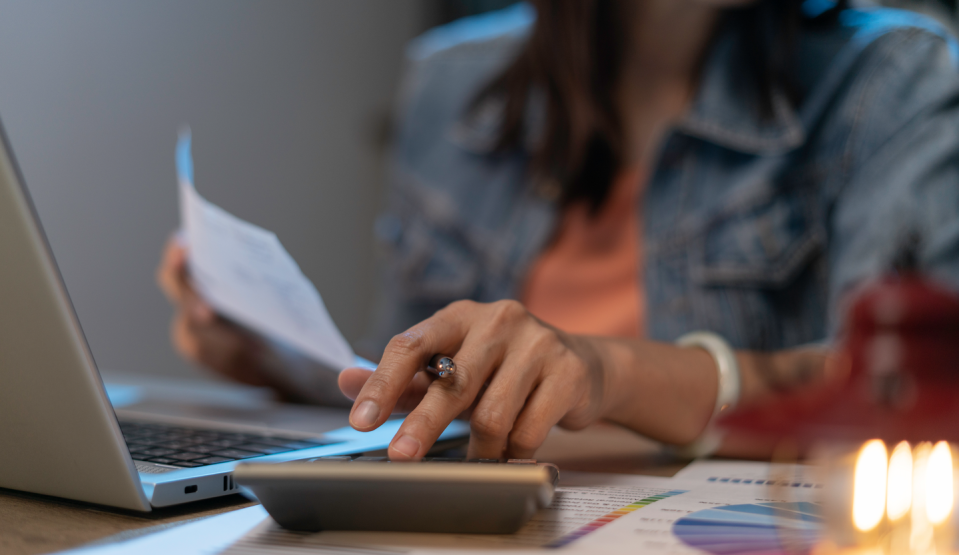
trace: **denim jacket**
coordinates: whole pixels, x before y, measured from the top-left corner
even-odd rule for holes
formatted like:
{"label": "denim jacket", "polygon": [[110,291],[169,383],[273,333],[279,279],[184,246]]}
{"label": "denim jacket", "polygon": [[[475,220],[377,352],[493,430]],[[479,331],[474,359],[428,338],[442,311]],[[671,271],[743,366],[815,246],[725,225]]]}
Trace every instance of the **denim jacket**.
{"label": "denim jacket", "polygon": [[[757,110],[758,89],[744,80],[732,33],[721,31],[704,64],[698,92],[686,117],[666,136],[639,210],[644,242],[642,276],[646,299],[646,327],[651,340],[671,341],[691,330],[711,330],[724,336],[735,349],[775,350],[834,339],[841,327],[844,301],[856,286],[887,272],[906,231],[921,234],[920,269],[959,291],[959,77],[956,42],[936,21],[910,12],[876,7],[843,11],[838,25],[801,36],[799,77],[803,101],[793,107],[782,94],[774,97],[774,117],[762,118]],[[491,156],[501,106],[491,101],[466,118],[477,92],[511,61],[527,37],[536,14],[526,4],[456,22],[432,31],[413,42],[408,51],[409,69],[401,95],[387,209],[377,222],[377,235],[385,247],[386,263],[371,347],[381,349],[391,337],[455,300],[493,301],[518,296],[531,264],[549,243],[560,214],[555,192],[530,183],[527,152]],[[535,142],[543,106],[533,94],[527,114],[528,144]]]}

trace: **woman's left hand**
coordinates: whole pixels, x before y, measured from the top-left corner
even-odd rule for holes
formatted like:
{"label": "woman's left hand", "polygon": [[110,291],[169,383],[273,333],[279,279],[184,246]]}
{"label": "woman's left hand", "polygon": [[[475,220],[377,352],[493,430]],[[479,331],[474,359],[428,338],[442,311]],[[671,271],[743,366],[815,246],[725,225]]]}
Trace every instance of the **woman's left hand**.
{"label": "woman's left hand", "polygon": [[[459,300],[391,340],[375,373],[356,368],[341,372],[339,384],[344,393],[355,400],[349,421],[355,429],[368,432],[383,424],[393,411],[410,412],[389,447],[390,459],[420,459],[454,418],[468,415],[471,427],[469,458],[531,458],[554,425],[578,430],[594,422],[604,413],[609,382],[598,340],[567,334],[538,320],[516,301],[503,301],[487,304]],[[438,379],[422,370],[435,354],[451,356],[457,367],[453,375]]]}

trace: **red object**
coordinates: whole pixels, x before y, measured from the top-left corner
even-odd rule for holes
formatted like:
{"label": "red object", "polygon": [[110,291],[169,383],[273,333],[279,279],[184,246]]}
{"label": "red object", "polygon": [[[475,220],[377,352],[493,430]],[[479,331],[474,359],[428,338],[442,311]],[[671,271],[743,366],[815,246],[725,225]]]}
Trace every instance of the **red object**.
{"label": "red object", "polygon": [[891,443],[906,440],[912,442],[945,440],[959,443],[959,297],[915,274],[886,278],[858,294],[848,314],[843,343],[843,354],[849,373],[829,384],[797,391],[760,405],[742,407],[719,421],[725,428],[765,435],[790,436],[802,442],[821,439],[860,440],[879,438]]}

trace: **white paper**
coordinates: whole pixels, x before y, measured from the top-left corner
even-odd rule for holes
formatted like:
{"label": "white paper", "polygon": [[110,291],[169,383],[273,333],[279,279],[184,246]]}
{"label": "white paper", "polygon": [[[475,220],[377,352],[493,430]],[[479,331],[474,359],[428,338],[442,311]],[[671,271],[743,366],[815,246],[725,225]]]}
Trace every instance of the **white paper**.
{"label": "white paper", "polygon": [[677,485],[683,484],[688,493],[667,498],[608,525],[572,545],[573,551],[585,553],[606,553],[625,552],[649,555],[709,555],[805,553],[820,538],[822,522],[817,501],[822,490],[786,488],[752,484],[719,484],[678,480]]}
{"label": "white paper", "polygon": [[356,364],[356,357],[330,316],[319,293],[281,244],[275,234],[234,216],[200,196],[194,186],[190,135],[188,131],[180,134],[176,153],[180,198],[181,222],[188,248],[188,262],[194,285],[206,301],[219,313],[270,338],[290,345],[332,369],[339,370]]}

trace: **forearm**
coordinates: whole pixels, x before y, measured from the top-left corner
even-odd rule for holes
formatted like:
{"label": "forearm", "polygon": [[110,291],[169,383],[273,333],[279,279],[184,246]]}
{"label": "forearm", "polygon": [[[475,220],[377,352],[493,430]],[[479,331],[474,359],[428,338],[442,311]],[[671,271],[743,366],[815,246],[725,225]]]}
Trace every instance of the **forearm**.
{"label": "forearm", "polygon": [[658,441],[677,444],[688,443],[697,437],[711,416],[715,402],[718,380],[714,362],[705,350],[680,348],[668,344],[637,340],[597,339],[607,379],[605,386],[606,403],[603,418],[620,424]]}
{"label": "forearm", "polygon": [[[669,344],[637,340],[595,339],[607,379],[603,418],[623,425],[654,439],[675,444],[686,444],[699,437],[710,420],[715,407],[718,383],[716,363],[704,349],[684,348]],[[767,398],[773,393],[820,380],[826,375],[827,351],[815,349],[796,349],[767,353],[741,351],[735,352],[740,369],[740,404],[747,404]]]}

